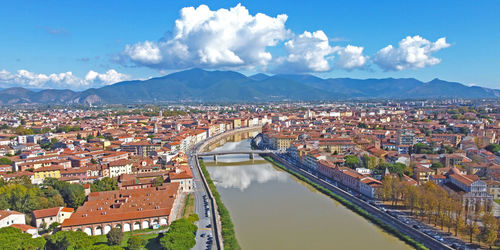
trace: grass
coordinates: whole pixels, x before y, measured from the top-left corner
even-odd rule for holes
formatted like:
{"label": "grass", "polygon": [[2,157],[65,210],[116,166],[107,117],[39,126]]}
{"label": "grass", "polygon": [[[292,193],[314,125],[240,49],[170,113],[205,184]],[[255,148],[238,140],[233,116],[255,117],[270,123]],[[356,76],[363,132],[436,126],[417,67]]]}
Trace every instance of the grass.
{"label": "grass", "polygon": [[324,194],[334,199],[356,213],[367,219],[387,232],[397,237],[406,243],[413,247],[417,249],[429,249],[421,243],[416,241],[407,235],[402,233],[396,229],[390,226],[379,219],[374,217],[365,210],[340,196],[321,186],[311,181],[307,178],[300,174],[283,166],[275,161],[269,156],[262,157],[267,160],[277,167],[291,174],[300,180],[305,182]]}
{"label": "grass", "polygon": [[500,204],[500,199],[494,199],[494,203],[495,202],[498,204]]}
{"label": "grass", "polygon": [[[125,232],[124,233],[123,239],[121,244],[120,247],[125,248],[127,247],[127,240],[132,236],[137,236],[142,239],[144,240],[144,247],[147,249],[160,249],[162,248],[159,242],[158,236],[160,235],[154,232],[159,230],[157,228],[156,230],[150,229],[140,229],[142,230],[137,230],[133,231]],[[94,245],[99,245],[106,244],[107,246],[107,239],[106,235],[101,235],[97,236],[92,236],[96,238],[96,241]]]}
{"label": "grass", "polygon": [[190,194],[187,195],[185,204],[183,212],[183,216],[184,218],[188,218],[190,215],[195,213],[194,195],[190,193]]}
{"label": "grass", "polygon": [[222,234],[224,245],[224,249],[233,249],[237,250],[241,248],[238,242],[235,234],[234,227],[229,212],[223,203],[217,190],[204,164],[203,160],[200,160],[200,167],[217,204],[218,212],[220,216],[222,227]]}

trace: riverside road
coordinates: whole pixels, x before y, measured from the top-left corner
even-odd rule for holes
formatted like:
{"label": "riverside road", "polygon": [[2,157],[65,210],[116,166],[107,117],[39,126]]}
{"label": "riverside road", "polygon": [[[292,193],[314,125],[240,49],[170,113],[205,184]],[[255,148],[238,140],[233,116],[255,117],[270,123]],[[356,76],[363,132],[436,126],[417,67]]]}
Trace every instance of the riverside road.
{"label": "riverside road", "polygon": [[417,241],[420,242],[430,249],[452,249],[447,245],[413,228],[391,216],[379,209],[339,188],[296,166],[276,155],[272,155],[272,158],[291,170],[301,174],[311,181],[327,189],[360,207],[376,218],[380,220],[399,231],[407,235]]}

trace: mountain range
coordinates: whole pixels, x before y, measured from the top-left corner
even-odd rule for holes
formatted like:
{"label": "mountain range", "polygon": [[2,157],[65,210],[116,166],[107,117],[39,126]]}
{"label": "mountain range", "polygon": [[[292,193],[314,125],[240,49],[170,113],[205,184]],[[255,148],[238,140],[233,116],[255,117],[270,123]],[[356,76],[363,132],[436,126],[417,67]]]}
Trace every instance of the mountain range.
{"label": "mountain range", "polygon": [[161,77],[144,80],[125,81],[98,88],[93,88],[82,91],[62,90],[50,89],[35,91],[19,87],[8,88],[0,91],[0,105],[29,103],[48,104],[100,104],[107,103],[114,104],[137,103],[180,102],[249,102],[335,100],[342,99],[388,99],[443,98],[500,98],[500,90],[474,86],[469,86],[456,82],[450,82],[437,79],[427,82],[423,82],[413,78],[356,79],[346,78],[331,78],[325,79],[310,75],[273,75],[259,74],[248,76],[232,71],[208,71],[197,68],[174,73]]}

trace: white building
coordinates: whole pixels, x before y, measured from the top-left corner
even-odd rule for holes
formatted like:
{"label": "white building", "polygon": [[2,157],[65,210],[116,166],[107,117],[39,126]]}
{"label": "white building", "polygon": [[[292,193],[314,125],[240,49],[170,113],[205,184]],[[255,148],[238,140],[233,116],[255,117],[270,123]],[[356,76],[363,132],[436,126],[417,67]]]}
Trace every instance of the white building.
{"label": "white building", "polygon": [[119,161],[114,161],[109,163],[109,170],[110,176],[111,178],[121,176],[119,175],[126,174],[131,174],[132,172],[132,164],[130,163],[126,160],[117,160]]}
{"label": "white building", "polygon": [[26,224],[25,218],[25,214],[16,211],[4,210],[0,210],[0,228],[6,227],[10,226],[14,224]]}

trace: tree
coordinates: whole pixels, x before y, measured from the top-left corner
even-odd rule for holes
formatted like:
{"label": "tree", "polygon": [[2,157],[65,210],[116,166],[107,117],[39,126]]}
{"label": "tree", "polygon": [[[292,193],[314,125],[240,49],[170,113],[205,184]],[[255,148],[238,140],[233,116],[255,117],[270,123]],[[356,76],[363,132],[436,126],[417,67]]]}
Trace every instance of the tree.
{"label": "tree", "polygon": [[159,176],[155,178],[154,181],[153,185],[156,187],[160,186],[164,183],[164,179],[163,176]]}
{"label": "tree", "polygon": [[11,227],[4,227],[0,229],[0,249],[43,249],[47,241],[42,237],[34,238],[33,239],[31,234],[23,233],[20,229]]}
{"label": "tree", "polygon": [[12,161],[10,159],[3,157],[4,158],[0,158],[0,165],[12,165]]}
{"label": "tree", "polygon": [[364,155],[363,158],[363,162],[365,167],[370,169],[374,169],[376,167],[377,163],[377,158],[373,156]]}
{"label": "tree", "polygon": [[168,250],[181,249],[190,249],[195,246],[196,242],[196,241],[193,234],[188,232],[168,232],[165,236],[160,239],[160,243],[164,248]]}
{"label": "tree", "polygon": [[117,180],[109,177],[104,177],[103,179],[97,180],[92,184],[91,185],[91,191],[93,192],[108,191],[115,190],[119,189],[118,185]]}
{"label": "tree", "polygon": [[121,229],[119,228],[113,228],[108,232],[107,236],[107,240],[109,245],[120,245],[123,239],[123,233]]}
{"label": "tree", "polygon": [[496,154],[499,150],[500,152],[500,145],[498,144],[491,144],[487,146],[486,149],[487,150],[491,152]]}
{"label": "tree", "polygon": [[56,250],[63,249],[90,249],[94,244],[96,239],[92,237],[81,231],[60,231],[47,237],[47,249],[52,250],[52,249]]}
{"label": "tree", "polygon": [[482,237],[481,237],[486,244],[491,248],[491,247],[496,241],[498,237],[498,233],[497,233],[499,225],[499,223],[497,219],[493,216],[492,212],[485,212],[481,219],[482,224],[484,229],[483,230]]}
{"label": "tree", "polygon": [[355,169],[354,168],[359,164],[359,158],[353,155],[347,155],[343,158],[345,159],[345,164],[351,168]]}
{"label": "tree", "polygon": [[191,249],[196,243],[195,237],[194,233],[198,228],[194,223],[197,218],[193,216],[188,219],[184,218],[174,221],[170,226],[169,230],[160,240],[160,244],[166,249]]}
{"label": "tree", "polygon": [[433,162],[430,168],[434,170],[437,170],[438,168],[442,168],[444,167],[442,163],[440,162]]}
{"label": "tree", "polygon": [[49,225],[48,230],[52,232],[53,231],[61,225],[59,222],[54,222]]}
{"label": "tree", "polygon": [[127,241],[127,249],[130,250],[140,250],[143,248],[144,242],[142,239],[135,235],[132,235]]}

